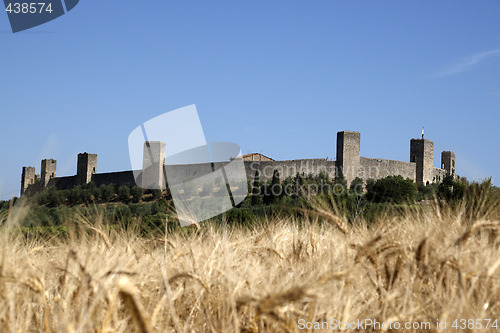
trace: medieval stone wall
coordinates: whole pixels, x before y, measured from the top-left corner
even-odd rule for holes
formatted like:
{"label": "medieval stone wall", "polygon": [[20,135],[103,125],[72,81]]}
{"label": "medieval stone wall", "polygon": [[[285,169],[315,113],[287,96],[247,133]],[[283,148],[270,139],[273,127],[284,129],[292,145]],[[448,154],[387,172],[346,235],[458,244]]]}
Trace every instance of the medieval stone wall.
{"label": "medieval stone wall", "polygon": [[304,175],[312,174],[317,176],[320,172],[324,172],[332,180],[335,176],[335,161],[328,161],[325,159],[303,159],[299,160],[274,161],[268,162],[245,161],[245,168],[248,180],[253,180],[256,171],[259,170],[260,180],[265,181],[271,180],[275,169],[279,172],[281,181],[282,180],[289,177],[295,177],[297,173]]}
{"label": "medieval stone wall", "polygon": [[360,166],[358,175],[361,179],[365,180],[370,179],[378,179],[393,175],[400,175],[405,178],[409,178],[415,181],[416,173],[416,163],[392,160],[360,157]]}
{"label": "medieval stone wall", "polygon": [[[168,176],[168,185],[174,185],[199,178],[218,170],[229,163],[244,163],[246,177],[248,181],[252,182],[257,170],[261,181],[268,181],[272,179],[274,170],[278,170],[281,180],[300,174],[306,176],[310,174],[317,175],[322,172],[331,180],[342,173],[349,183],[356,177],[363,179],[378,179],[393,175],[399,175],[413,180],[418,183],[425,183],[441,179],[455,168],[455,156],[453,152],[443,152],[441,164],[443,169],[433,167],[433,142],[425,139],[411,139],[410,144],[410,162],[383,159],[360,157],[360,132],[341,131],[337,133],[337,161],[322,159],[305,159],[278,161],[264,159],[261,154],[250,154],[245,156],[258,156],[259,162],[253,158],[236,158],[226,162],[163,166],[165,160],[164,143],[158,142],[146,142],[146,147],[151,148],[148,144],[156,144],[157,149],[145,150],[144,165],[149,166],[146,170],[145,174],[151,171],[153,183],[165,185],[164,175]],[[53,186],[59,189],[67,189],[75,186],[92,182],[97,186],[112,184],[119,185],[143,185],[142,176],[143,170],[127,171],[104,173],[96,173],[97,155],[85,153],[78,155],[77,168],[77,175],[68,177],[55,177],[56,160],[42,160],[43,181],[37,181],[34,167],[24,167],[21,182],[21,193],[33,193],[49,186]],[[218,172],[218,174],[227,176],[227,172]],[[237,169],[226,168],[232,173]],[[233,175],[227,178],[234,179]],[[150,166],[155,166],[154,171]],[[152,155],[152,160],[148,154]]]}
{"label": "medieval stone wall", "polygon": [[[133,171],[120,171],[122,172],[97,173],[92,175],[91,182],[98,186],[104,185],[115,184],[119,186],[124,185],[132,186],[136,185]],[[139,178],[139,185],[141,184]]]}
{"label": "medieval stone wall", "polygon": [[69,189],[77,185],[77,175],[73,176],[58,177],[50,179],[47,186],[50,187],[54,187],[59,190],[68,189]]}

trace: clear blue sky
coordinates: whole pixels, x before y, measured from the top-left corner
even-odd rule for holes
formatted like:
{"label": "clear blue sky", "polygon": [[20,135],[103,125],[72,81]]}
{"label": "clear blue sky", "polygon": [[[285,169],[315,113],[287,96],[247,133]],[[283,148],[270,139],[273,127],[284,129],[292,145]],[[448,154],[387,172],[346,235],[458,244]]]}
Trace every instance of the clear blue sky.
{"label": "clear blue sky", "polygon": [[22,166],[34,165],[39,173],[41,158],[55,158],[58,162],[58,175],[75,175],[77,152],[98,153],[98,173],[130,169],[127,141],[128,134],[141,123],[162,113],[195,103],[208,141],[226,141],[238,143],[244,152],[261,152],[276,159],[335,157],[336,132],[340,130],[361,131],[361,156],[409,161],[409,139],[420,136],[421,127],[425,126],[427,138],[434,141],[434,164],[439,167],[441,150],[456,151],[458,173],[473,181],[490,176],[499,185],[500,65],[500,1],[308,1],[304,0],[200,1],[82,1],[71,12],[42,26],[15,34],[11,32],[6,13],[0,11],[0,91],[1,129],[0,199],[19,194]]}

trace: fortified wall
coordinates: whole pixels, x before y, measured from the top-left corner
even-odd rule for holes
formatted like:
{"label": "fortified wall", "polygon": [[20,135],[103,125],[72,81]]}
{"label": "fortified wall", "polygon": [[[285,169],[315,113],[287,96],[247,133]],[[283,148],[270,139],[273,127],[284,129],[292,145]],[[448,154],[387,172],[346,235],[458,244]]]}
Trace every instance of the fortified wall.
{"label": "fortified wall", "polygon": [[[325,159],[304,159],[277,161],[261,154],[250,154],[236,157],[243,160],[248,181],[252,181],[257,171],[261,180],[267,181],[272,178],[274,170],[278,170],[281,179],[298,175],[311,175],[325,174],[331,179],[338,177],[344,177],[349,185],[357,176],[365,181],[369,179],[378,179],[393,175],[399,175],[413,180],[417,183],[430,183],[441,179],[447,174],[455,174],[455,154],[450,151],[442,151],[440,168],[433,167],[433,142],[423,138],[410,140],[410,156],[408,162],[402,161],[362,157],[360,155],[360,132],[342,131],[337,133],[336,161]],[[38,192],[44,188],[52,186],[58,189],[67,189],[92,182],[97,186],[113,184],[118,185],[140,185],[146,188],[165,188],[166,181],[165,162],[165,142],[151,141],[144,144],[143,169],[119,172],[97,173],[97,155],[86,153],[78,154],[76,175],[65,177],[56,177],[56,168],[57,162],[53,159],[42,160],[40,175],[36,174],[34,166],[23,167],[21,181],[21,194]],[[170,179],[195,179],[214,172],[232,161],[221,162],[196,164],[180,164],[168,167]]]}

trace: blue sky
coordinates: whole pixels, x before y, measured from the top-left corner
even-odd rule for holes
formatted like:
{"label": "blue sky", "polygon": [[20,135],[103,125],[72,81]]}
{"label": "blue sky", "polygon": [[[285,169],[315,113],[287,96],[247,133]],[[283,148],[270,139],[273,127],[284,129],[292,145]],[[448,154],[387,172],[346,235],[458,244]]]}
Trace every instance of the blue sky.
{"label": "blue sky", "polygon": [[0,199],[19,194],[21,166],[34,165],[39,173],[41,158],[58,159],[58,176],[75,174],[77,153],[85,151],[98,154],[98,172],[130,169],[127,138],[133,129],[147,120],[168,111],[195,103],[208,141],[227,141],[239,144],[243,153],[260,152],[276,159],[335,158],[336,132],[342,130],[361,131],[361,156],[409,161],[409,140],[420,135],[421,127],[425,126],[427,138],[434,141],[434,164],[439,167],[441,150],[456,151],[457,172],[473,181],[491,176],[497,186],[500,180],[498,137],[500,113],[500,2],[496,1],[277,1],[214,1],[95,1],[83,0],[71,12],[42,26],[15,34],[11,32],[6,13],[0,12],[0,95],[1,129]]}

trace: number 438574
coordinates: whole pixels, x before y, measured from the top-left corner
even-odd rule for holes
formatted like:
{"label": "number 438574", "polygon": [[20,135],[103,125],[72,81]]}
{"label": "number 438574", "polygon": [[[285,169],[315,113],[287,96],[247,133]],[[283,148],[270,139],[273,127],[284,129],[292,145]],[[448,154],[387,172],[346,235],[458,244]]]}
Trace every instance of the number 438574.
{"label": "number 438574", "polygon": [[6,11],[9,13],[20,14],[18,13],[27,14],[33,14],[45,12],[52,13],[53,11],[51,7],[51,3],[50,2],[47,6],[46,3],[9,3],[7,7],[6,6]]}

